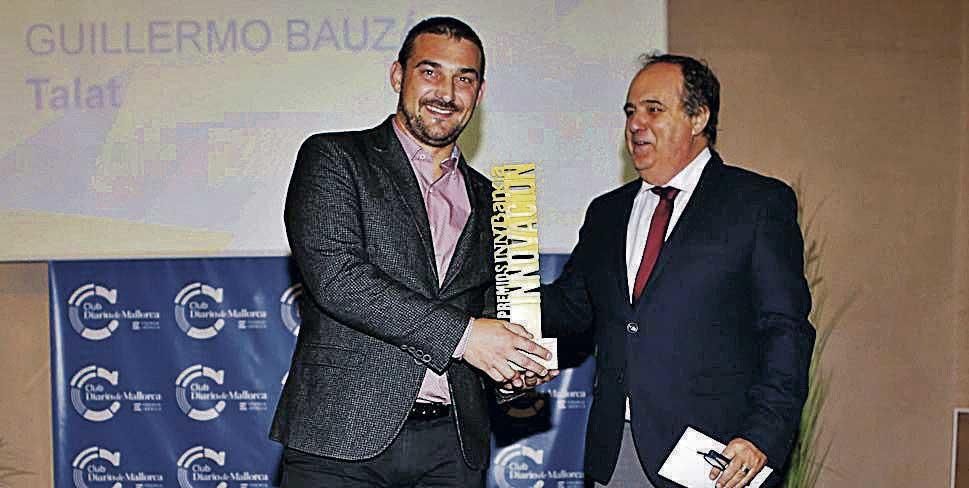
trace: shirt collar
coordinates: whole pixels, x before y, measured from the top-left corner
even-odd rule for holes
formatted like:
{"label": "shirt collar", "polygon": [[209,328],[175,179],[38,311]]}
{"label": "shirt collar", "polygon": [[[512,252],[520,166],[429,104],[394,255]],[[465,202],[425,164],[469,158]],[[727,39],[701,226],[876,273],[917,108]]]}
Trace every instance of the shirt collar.
{"label": "shirt collar", "polygon": [[[708,147],[705,147],[694,159],[670,180],[665,186],[675,188],[679,190],[681,194],[686,193],[691,194],[695,189],[706,165],[711,158],[711,153]],[[645,192],[650,190],[655,186],[643,180],[643,183],[640,192]]]}
{"label": "shirt collar", "polygon": [[[412,164],[423,163],[431,163],[430,155],[426,152],[410,134],[400,127],[396,117],[393,117],[392,124],[395,134],[402,146],[408,159]],[[454,169],[461,153],[458,144],[455,144],[449,158],[441,162],[442,171],[447,172]]]}

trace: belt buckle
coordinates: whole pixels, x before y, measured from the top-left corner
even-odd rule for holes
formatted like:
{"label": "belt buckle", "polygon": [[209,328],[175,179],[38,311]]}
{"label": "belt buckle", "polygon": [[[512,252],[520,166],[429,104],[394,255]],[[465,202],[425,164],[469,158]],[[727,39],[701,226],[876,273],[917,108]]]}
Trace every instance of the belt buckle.
{"label": "belt buckle", "polygon": [[450,411],[450,405],[429,403],[417,402],[412,407],[408,415],[408,420],[432,420],[444,417],[448,415]]}

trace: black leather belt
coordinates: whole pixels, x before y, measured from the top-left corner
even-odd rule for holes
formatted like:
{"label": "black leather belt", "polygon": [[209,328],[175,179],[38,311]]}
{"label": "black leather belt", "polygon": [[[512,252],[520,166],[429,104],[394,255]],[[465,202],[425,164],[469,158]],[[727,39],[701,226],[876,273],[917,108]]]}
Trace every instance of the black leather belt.
{"label": "black leather belt", "polygon": [[411,409],[408,415],[408,420],[416,420],[423,421],[436,419],[448,416],[451,411],[451,405],[432,403],[425,403],[417,402]]}

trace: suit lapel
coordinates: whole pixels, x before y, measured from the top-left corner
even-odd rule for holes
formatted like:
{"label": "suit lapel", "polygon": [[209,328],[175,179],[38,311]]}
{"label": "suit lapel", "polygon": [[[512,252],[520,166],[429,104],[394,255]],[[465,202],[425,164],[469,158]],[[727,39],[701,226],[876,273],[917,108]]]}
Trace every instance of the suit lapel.
{"label": "suit lapel", "polygon": [[392,128],[392,116],[377,128],[376,135],[372,147],[375,166],[388,173],[394,187],[403,203],[404,211],[411,217],[418,232],[420,242],[424,249],[430,278],[434,281],[432,289],[436,289],[439,282],[436,267],[436,263],[428,216],[418,181],[411,165]]}
{"label": "suit lapel", "polygon": [[618,270],[618,282],[624,302],[628,304],[628,298],[630,294],[627,275],[626,252],[627,240],[627,230],[634,200],[642,186],[642,182],[639,178],[623,186],[618,199],[618,210],[609,213],[616,215],[618,220],[615,226],[617,232],[612,233],[612,242],[608,243],[608,250],[612,256],[609,265]]}
{"label": "suit lapel", "polygon": [[445,275],[445,280],[441,286],[442,290],[447,288],[460,273],[461,268],[472,252],[477,241],[477,234],[484,231],[478,224],[479,212],[486,212],[490,211],[487,200],[479,197],[488,193],[489,189],[481,188],[481,184],[469,174],[466,161],[462,155],[457,165],[464,178],[470,205],[470,212],[466,223],[457,241],[453,255]]}
{"label": "suit lapel", "polygon": [[642,296],[647,296],[661,277],[665,268],[675,256],[682,244],[691,234],[695,234],[692,228],[700,215],[707,211],[710,205],[717,203],[710,198],[717,183],[723,163],[719,156],[711,149],[711,158],[704,169],[693,194],[670,235],[664,244],[654,268],[650,275]]}

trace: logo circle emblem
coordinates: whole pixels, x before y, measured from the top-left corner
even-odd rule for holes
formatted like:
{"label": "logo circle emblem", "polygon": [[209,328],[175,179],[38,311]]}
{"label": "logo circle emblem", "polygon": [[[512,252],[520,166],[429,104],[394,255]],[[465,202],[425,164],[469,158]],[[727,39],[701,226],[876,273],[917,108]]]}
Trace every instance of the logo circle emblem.
{"label": "logo circle emblem", "polygon": [[[68,301],[68,310],[69,320],[74,330],[86,340],[99,341],[109,338],[119,325],[119,321],[113,318],[100,320],[87,318],[91,315],[97,316],[104,309],[106,304],[111,305],[117,304],[117,290],[93,283],[89,283],[79,287],[73,292]],[[92,326],[94,321],[101,322],[96,326]]]}
{"label": "logo circle emblem", "polygon": [[[118,386],[119,371],[111,371],[95,365],[90,365],[78,371],[72,378],[70,382],[70,394],[73,407],[84,419],[95,422],[103,422],[112,418],[121,409],[121,402],[112,399],[105,408],[98,409],[92,408],[87,404],[86,393],[90,392],[95,394],[104,393],[104,381],[114,387]],[[95,382],[96,378],[101,380]]]}
{"label": "logo circle emblem", "polygon": [[505,449],[501,454],[497,456],[494,462],[497,468],[494,472],[495,480],[500,488],[541,488],[545,486],[544,476],[540,480],[530,474],[544,475],[540,470],[544,459],[544,450],[531,448],[522,444],[516,444]]}
{"label": "logo circle emblem", "polygon": [[[106,471],[102,464],[106,462],[115,468],[120,467],[121,461],[121,454],[119,450],[114,452],[97,446],[93,446],[81,451],[74,459],[72,463],[72,476],[75,488],[88,488],[85,478],[85,473],[89,470],[96,472],[101,471]],[[115,482],[110,488],[120,488],[123,486],[121,482]]]}
{"label": "logo circle emblem", "polygon": [[216,400],[207,408],[198,408],[193,403],[193,397],[200,396],[204,397],[210,390],[209,382],[219,385],[224,385],[224,370],[216,370],[200,364],[195,364],[182,371],[176,379],[176,400],[179,407],[188,417],[198,421],[209,421],[217,418],[226,407],[226,401],[221,399]]}
{"label": "logo circle emblem", "polygon": [[[210,464],[213,463],[220,467],[225,466],[226,455],[225,451],[218,451],[202,446],[195,446],[185,451],[179,458],[177,462],[177,477],[180,488],[194,488],[190,480],[192,471],[196,471],[205,472],[211,469]],[[228,488],[227,482],[222,481],[217,484],[215,488]],[[194,463],[199,465],[197,469],[193,469]]]}
{"label": "logo circle emblem", "polygon": [[218,312],[209,310],[212,306],[223,303],[223,288],[215,288],[207,284],[196,282],[182,288],[174,299],[175,307],[175,320],[181,330],[194,339],[209,339],[214,337],[225,327],[225,320],[218,316]]}
{"label": "logo circle emblem", "polygon": [[291,332],[293,336],[298,336],[302,320],[299,308],[299,302],[304,292],[302,283],[298,283],[291,286],[285,290],[280,299],[280,309],[283,325]]}

